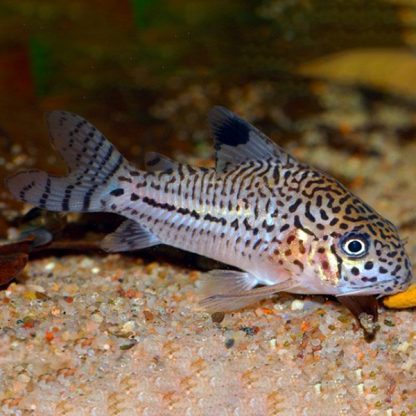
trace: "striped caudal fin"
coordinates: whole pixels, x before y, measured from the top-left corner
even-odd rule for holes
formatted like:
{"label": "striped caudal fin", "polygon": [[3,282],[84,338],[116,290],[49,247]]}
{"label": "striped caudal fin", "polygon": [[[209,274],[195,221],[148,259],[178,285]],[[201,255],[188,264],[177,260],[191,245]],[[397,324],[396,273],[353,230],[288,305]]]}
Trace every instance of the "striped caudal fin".
{"label": "striped caudal fin", "polygon": [[77,212],[102,211],[102,201],[108,198],[109,192],[118,185],[115,178],[127,170],[128,164],[116,149],[95,127],[79,116],[68,112],[55,111],[48,114],[47,119],[52,143],[62,156],[69,168],[69,174],[65,177],[54,176],[42,171],[34,170],[20,172],[8,178],[6,182],[8,188],[15,198],[41,208],[53,211],[70,211]]}

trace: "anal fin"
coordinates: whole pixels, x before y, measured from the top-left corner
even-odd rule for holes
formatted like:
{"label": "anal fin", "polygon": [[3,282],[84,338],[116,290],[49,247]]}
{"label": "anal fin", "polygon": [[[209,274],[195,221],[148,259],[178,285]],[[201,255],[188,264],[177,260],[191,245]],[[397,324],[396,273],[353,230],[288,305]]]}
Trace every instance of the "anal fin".
{"label": "anal fin", "polygon": [[101,244],[102,249],[108,252],[117,252],[138,250],[156,245],[161,243],[157,237],[138,223],[132,220],[126,220],[112,233],[105,237]]}

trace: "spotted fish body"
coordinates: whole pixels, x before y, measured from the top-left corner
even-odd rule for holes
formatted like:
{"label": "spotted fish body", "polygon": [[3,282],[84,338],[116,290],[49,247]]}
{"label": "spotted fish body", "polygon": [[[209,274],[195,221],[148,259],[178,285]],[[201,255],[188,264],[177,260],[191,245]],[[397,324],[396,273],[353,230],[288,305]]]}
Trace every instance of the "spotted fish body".
{"label": "spotted fish body", "polygon": [[154,152],[146,157],[146,172],[129,164],[97,129],[79,116],[65,112],[51,112],[48,121],[52,142],[69,166],[69,176],[55,177],[41,171],[21,172],[8,179],[8,186],[15,198],[52,211],[95,212],[99,211],[117,213],[128,219],[102,242],[107,251],[128,251],[163,243],[206,256],[239,268],[241,272],[228,270],[211,272],[206,289],[208,296],[203,303],[210,310],[230,310],[237,309],[280,291],[309,294],[326,294],[338,296],[391,294],[406,289],[412,279],[410,262],[395,227],[333,178],[295,159],[254,127],[224,108],[216,107],[210,112],[210,122],[216,149],[216,167],[211,169],[194,167],[176,163]]}

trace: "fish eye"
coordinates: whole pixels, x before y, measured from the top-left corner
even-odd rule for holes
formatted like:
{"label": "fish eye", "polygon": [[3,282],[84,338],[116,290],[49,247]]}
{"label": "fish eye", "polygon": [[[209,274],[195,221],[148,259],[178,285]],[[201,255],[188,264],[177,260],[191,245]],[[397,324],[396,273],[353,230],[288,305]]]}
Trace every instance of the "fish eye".
{"label": "fish eye", "polygon": [[340,245],[344,253],[350,257],[357,258],[362,257],[368,253],[369,244],[368,240],[365,236],[356,234],[350,234],[341,239]]}

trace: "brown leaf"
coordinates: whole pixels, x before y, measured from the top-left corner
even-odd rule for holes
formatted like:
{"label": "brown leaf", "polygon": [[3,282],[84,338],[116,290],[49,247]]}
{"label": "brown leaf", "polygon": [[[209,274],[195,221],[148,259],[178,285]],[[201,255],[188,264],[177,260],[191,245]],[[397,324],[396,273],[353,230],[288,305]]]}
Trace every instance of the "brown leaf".
{"label": "brown leaf", "polygon": [[99,242],[92,242],[81,240],[73,240],[75,241],[67,240],[62,240],[58,241],[52,241],[49,245],[36,247],[33,250],[34,253],[40,253],[52,251],[73,251],[77,252],[96,251],[102,251]]}
{"label": "brown leaf", "polygon": [[27,239],[14,243],[7,244],[0,246],[0,256],[14,254],[16,254],[20,252],[28,253],[30,249],[32,244],[33,238],[27,238]]}
{"label": "brown leaf", "polygon": [[20,273],[26,265],[28,261],[29,257],[29,252],[32,245],[33,239],[29,238],[15,243],[7,244],[0,246],[0,285],[4,285],[8,283]]}
{"label": "brown leaf", "polygon": [[0,285],[4,285],[8,283],[22,271],[28,261],[28,253],[20,252],[21,253],[9,254],[0,256]]}

